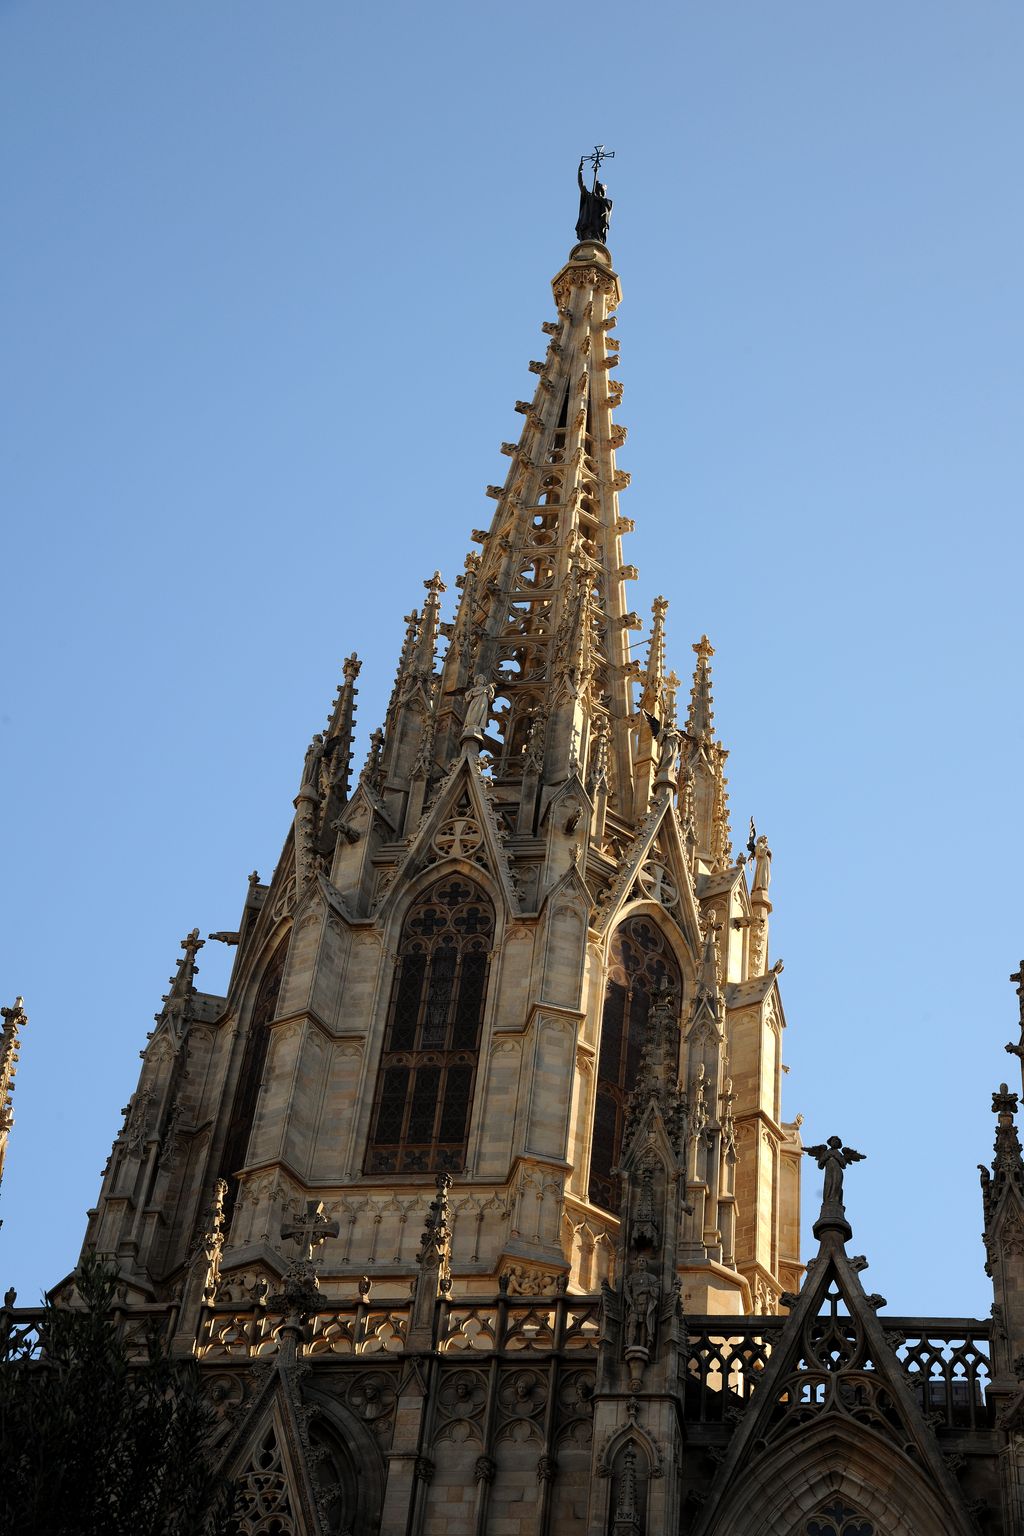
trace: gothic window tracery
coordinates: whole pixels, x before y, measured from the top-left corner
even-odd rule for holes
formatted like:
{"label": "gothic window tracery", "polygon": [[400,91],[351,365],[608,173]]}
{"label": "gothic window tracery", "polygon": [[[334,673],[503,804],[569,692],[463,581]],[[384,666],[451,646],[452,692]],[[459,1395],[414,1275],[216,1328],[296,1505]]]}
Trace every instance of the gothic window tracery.
{"label": "gothic window tracery", "polygon": [[836,1498],[805,1521],[800,1528],[799,1536],[880,1536],[874,1523],[846,1504],[843,1500]]}
{"label": "gothic window tracery", "polygon": [[284,937],[273,952],[262,977],[254,1004],[235,1093],[222,1160],[222,1168],[229,1185],[228,1204],[233,1203],[237,1188],[237,1175],[245,1161],[269,1044],[269,1026],[276,1015],[288,946],[288,938]]}
{"label": "gothic window tracery", "polygon": [[643,1046],[652,992],[665,976],[680,993],[680,971],[663,933],[651,919],[640,916],[625,920],[616,930],[611,941],[604,1001],[590,1167],[589,1200],[604,1209],[616,1213],[620,1204],[618,1180],[611,1172],[618,1162],[626,1103],[635,1082]]}
{"label": "gothic window tracery", "polygon": [[376,1088],[365,1169],[368,1174],[458,1171],[463,1168],[477,1064],[495,919],[492,904],[480,889],[462,876],[450,874],[435,882],[412,906],[403,925]]}

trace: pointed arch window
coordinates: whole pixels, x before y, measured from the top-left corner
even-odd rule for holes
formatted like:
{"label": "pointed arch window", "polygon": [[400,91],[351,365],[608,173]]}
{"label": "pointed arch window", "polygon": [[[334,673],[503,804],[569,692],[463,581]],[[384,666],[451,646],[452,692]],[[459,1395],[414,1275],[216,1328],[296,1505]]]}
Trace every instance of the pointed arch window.
{"label": "pointed arch window", "polygon": [[590,1167],[589,1198],[592,1203],[615,1214],[620,1206],[619,1180],[613,1173],[619,1157],[626,1104],[636,1080],[644,1042],[652,992],[666,977],[681,996],[680,971],[663,933],[651,919],[640,916],[628,919],[617,928],[611,941],[603,1011]]}
{"label": "pointed arch window", "polygon": [[277,946],[265,968],[254,1003],[233,1102],[221,1164],[229,1186],[228,1204],[233,1204],[238,1184],[237,1175],[245,1161],[269,1045],[269,1027],[276,1015],[288,946],[287,936]]}
{"label": "pointed arch window", "polygon": [[807,1520],[801,1528],[801,1536],[876,1536],[875,1524],[837,1497]]}
{"label": "pointed arch window", "polygon": [[433,884],[411,907],[403,926],[374,1101],[365,1169],[367,1174],[458,1171],[463,1168],[476,1073],[495,923],[493,906],[485,894],[462,875],[449,875]]}

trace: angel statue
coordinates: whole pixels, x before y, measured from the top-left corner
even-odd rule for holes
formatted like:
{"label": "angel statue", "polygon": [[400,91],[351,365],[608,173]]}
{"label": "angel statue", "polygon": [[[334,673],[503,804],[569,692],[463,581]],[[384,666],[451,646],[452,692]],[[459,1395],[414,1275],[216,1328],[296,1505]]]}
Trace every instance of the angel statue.
{"label": "angel statue", "polygon": [[866,1156],[851,1148],[843,1146],[841,1136],[830,1136],[826,1144],[804,1147],[804,1153],[815,1158],[820,1169],[824,1171],[823,1205],[834,1204],[843,1207],[843,1181],[845,1169],[853,1162],[863,1160]]}

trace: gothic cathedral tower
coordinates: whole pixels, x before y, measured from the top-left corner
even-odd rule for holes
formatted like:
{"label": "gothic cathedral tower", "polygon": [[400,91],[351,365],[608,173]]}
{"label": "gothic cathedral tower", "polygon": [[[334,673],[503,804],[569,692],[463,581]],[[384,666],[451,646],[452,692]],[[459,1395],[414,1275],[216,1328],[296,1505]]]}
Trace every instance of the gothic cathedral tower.
{"label": "gothic cathedral tower", "polygon": [[[198,929],[186,936],[89,1224],[85,1245],[117,1260],[119,1326],[129,1351],[155,1327],[175,1354],[194,1359],[218,1416],[215,1453],[236,1494],[233,1529],[250,1536],[882,1536],[1018,1536],[1024,1529],[1024,1168],[1015,1118],[1019,1096],[1000,1086],[994,1163],[981,1174],[991,1318],[880,1318],[885,1298],[863,1288],[864,1255],[849,1256],[843,1173],[863,1155],[835,1136],[809,1149],[825,1175],[816,1254],[804,1270],[799,1253],[800,1127],[781,1118],[783,1004],[769,950],[771,849],[751,825],[746,854],[733,855],[723,746],[715,734],[709,639],[699,638],[688,703],[666,659],[666,599],[655,599],[648,635],[628,603],[621,492],[617,311],[621,290],[605,240],[609,201],[581,168],[578,240],[553,282],[554,310],[518,441],[501,445],[509,465],[489,529],[474,531],[449,622],[437,573],[407,624],[387,713],[354,786],[350,777],[359,660],[350,656],[327,725],[306,750],[289,831],[269,885],[251,875],[237,930],[208,936],[236,949],[226,997],[197,989]],[[0,1357],[40,1349],[41,1313],[0,1306]],[[22,1012],[19,999],[0,1039],[0,1168]],[[1019,970],[1021,1041],[1006,1048],[1024,1061],[1024,967]],[[53,1294],[74,1304],[74,1276]]]}
{"label": "gothic cathedral tower", "polygon": [[219,1292],[239,1296],[282,1282],[290,1250],[281,1229],[322,1202],[318,1281],[326,1293],[351,1297],[365,1275],[379,1293],[408,1294],[425,1213],[439,1174],[450,1174],[451,1282],[461,1294],[591,1292],[616,1275],[624,1127],[655,1004],[671,1007],[668,1071],[679,1097],[684,1195],[675,1264],[686,1309],[719,1314],[776,1313],[781,1293],[799,1289],[799,1129],[781,1111],[782,1008],[777,967],[768,960],[770,853],[764,836],[735,858],[730,837],[725,749],[715,735],[708,637],[700,638],[685,718],[677,700],[680,679],[666,667],[666,599],[656,598],[642,662],[630,658],[642,621],[629,607],[623,541],[634,525],[618,508],[630,476],[615,463],[627,429],[616,421],[620,283],[604,243],[583,239],[555,277],[545,359],[529,363],[536,392],[519,403],[520,440],[501,444],[509,465],[488,530],[474,530],[452,622],[442,621],[443,580],[435,573],[407,624],[388,712],[353,788],[349,773],[359,661],[350,657],[326,728],[307,749],[290,830],[270,884],[251,878],[237,933],[212,936],[238,946],[226,998],[196,990],[197,932],[187,938],[89,1225],[87,1243],[117,1255],[139,1298],[159,1299],[179,1282],[221,1180]]}

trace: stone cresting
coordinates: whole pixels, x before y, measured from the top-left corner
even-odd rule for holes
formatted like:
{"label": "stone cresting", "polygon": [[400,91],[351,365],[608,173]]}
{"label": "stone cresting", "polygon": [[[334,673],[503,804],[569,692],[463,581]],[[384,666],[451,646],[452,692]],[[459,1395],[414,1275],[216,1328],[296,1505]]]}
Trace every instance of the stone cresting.
{"label": "stone cresting", "polygon": [[[86,1247],[117,1258],[120,1326],[133,1353],[161,1328],[174,1355],[193,1358],[219,1414],[218,1457],[239,1492],[235,1523],[249,1536],[736,1536],[810,1530],[832,1505],[881,1530],[925,1536],[1015,1536],[1024,1526],[1024,1182],[1012,1092],[998,1092],[995,1163],[983,1171],[986,1252],[995,1295],[991,1320],[886,1318],[850,1256],[840,1165],[856,1156],[836,1138],[809,1149],[826,1163],[827,1197],[807,1278],[800,1255],[801,1118],[783,1119],[785,1012],[769,932],[772,853],[763,835],[734,860],[723,746],[716,733],[708,636],[698,639],[687,718],[679,721],[665,597],[655,599],[645,650],[628,592],[625,444],[615,331],[622,288],[605,243],[579,242],[553,280],[554,309],[497,485],[450,596],[436,571],[407,617],[388,707],[352,783],[358,658],[349,656],[327,720],[295,763],[296,792],[273,878],[249,877],[238,919],[212,936],[229,944],[234,962],[225,996],[199,991],[193,930],[151,1035],[86,1234]],[[8,1354],[38,1354],[40,1314],[5,1298],[0,1337]],[[19,1018],[4,1010],[2,1158]]]}

